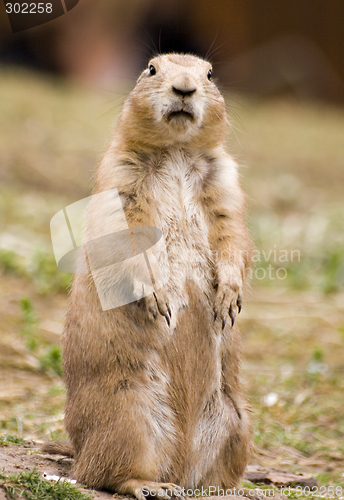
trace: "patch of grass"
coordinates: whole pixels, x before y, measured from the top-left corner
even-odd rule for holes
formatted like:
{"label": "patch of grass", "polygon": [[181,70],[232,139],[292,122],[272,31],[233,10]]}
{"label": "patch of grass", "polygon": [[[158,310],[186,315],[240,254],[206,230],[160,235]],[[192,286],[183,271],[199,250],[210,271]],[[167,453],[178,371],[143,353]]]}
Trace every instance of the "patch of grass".
{"label": "patch of grass", "polygon": [[68,436],[64,428],[59,430],[54,431],[50,431],[50,433],[49,438],[54,441],[55,440],[68,440]]}
{"label": "patch of grass", "polygon": [[23,297],[20,301],[20,305],[22,316],[22,323],[21,332],[25,338],[26,347],[28,351],[38,357],[40,364],[41,370],[47,372],[52,371],[60,377],[62,374],[62,355],[60,346],[56,344],[51,344],[45,345],[41,338],[37,335],[37,328],[38,322],[31,299]]}
{"label": "patch of grass", "polygon": [[25,444],[25,440],[22,438],[18,436],[9,434],[7,434],[3,436],[0,436],[0,446],[5,447],[5,446],[14,445],[21,445]]}
{"label": "patch of grass", "polygon": [[344,237],[341,228],[344,223],[344,212],[342,208],[331,208],[330,206],[318,207],[319,214],[314,207],[301,212],[294,206],[292,211],[286,214],[277,210],[269,212],[260,210],[251,215],[250,228],[256,247],[254,262],[255,267],[252,272],[253,282],[257,285],[276,287],[286,287],[291,290],[317,290],[326,294],[339,292],[344,290]]}
{"label": "patch of grass", "polygon": [[343,247],[338,247],[336,246],[330,249],[330,250],[323,259],[323,279],[322,286],[324,293],[331,293],[336,292],[343,288],[344,278],[344,256]]}
{"label": "patch of grass", "polygon": [[[286,379],[273,376],[265,382],[265,386],[261,387],[259,383],[250,382],[249,398],[254,410],[254,441],[261,450],[273,450],[281,456],[289,449],[297,450],[305,457],[317,456],[323,463],[325,467],[337,463],[339,470],[343,461],[343,450],[342,445],[344,433],[344,427],[342,423],[342,415],[341,394],[343,390],[343,382],[333,379],[331,375],[326,373],[310,374],[307,371],[303,373],[298,372]],[[263,389],[266,394],[274,391],[278,396],[277,402],[270,406],[266,406],[262,396]],[[311,357],[313,363],[321,363],[324,359],[321,349],[316,348]],[[325,484],[333,485],[334,477],[331,471],[332,482],[324,476]],[[309,380],[311,374],[313,379]]]}
{"label": "patch of grass", "polygon": [[39,358],[41,369],[45,371],[49,371],[51,370],[55,373],[60,376],[62,375],[62,359],[61,348],[58,344],[53,344],[47,348],[46,352]]}
{"label": "patch of grass", "polygon": [[59,386],[55,385],[51,387],[50,386],[48,393],[48,395],[52,397],[57,396],[59,396],[65,392],[64,386]]}
{"label": "patch of grass", "polygon": [[72,274],[63,272],[58,268],[53,254],[38,251],[34,253],[29,266],[29,273],[36,288],[39,293],[45,295],[58,292],[66,293],[68,290],[71,282]]}
{"label": "patch of grass", "polygon": [[34,469],[28,472],[24,472],[14,475],[7,476],[0,474],[0,478],[2,482],[2,486],[6,493],[7,498],[16,500],[20,498],[24,498],[28,500],[91,500],[90,496],[82,492],[74,486],[67,482],[63,481],[52,482],[45,480]]}
{"label": "patch of grass", "polygon": [[[289,261],[285,262],[271,259],[258,262],[252,272],[252,277],[254,282],[259,285],[268,286],[286,286],[290,289],[301,290],[318,290],[326,294],[340,291],[344,289],[344,255],[342,246],[339,248],[332,244],[329,236],[328,247],[313,253],[300,252],[300,260]],[[266,255],[270,252],[266,250]]]}
{"label": "patch of grass", "polygon": [[4,249],[0,249],[0,266],[5,272],[17,274],[21,275],[24,273],[24,269],[22,263],[19,258],[17,254],[11,250]]}
{"label": "patch of grass", "polygon": [[47,295],[59,292],[66,293],[71,285],[72,273],[65,273],[58,269],[55,259],[53,254],[41,251],[35,251],[29,256],[25,258],[12,250],[6,249],[0,249],[0,268],[6,273],[13,274],[25,278],[33,284],[37,292],[42,295]]}
{"label": "patch of grass", "polygon": [[34,352],[38,348],[37,327],[37,320],[33,305],[30,299],[24,296],[20,301],[20,306],[22,318],[22,323],[21,332],[25,338],[26,347],[30,352]]}

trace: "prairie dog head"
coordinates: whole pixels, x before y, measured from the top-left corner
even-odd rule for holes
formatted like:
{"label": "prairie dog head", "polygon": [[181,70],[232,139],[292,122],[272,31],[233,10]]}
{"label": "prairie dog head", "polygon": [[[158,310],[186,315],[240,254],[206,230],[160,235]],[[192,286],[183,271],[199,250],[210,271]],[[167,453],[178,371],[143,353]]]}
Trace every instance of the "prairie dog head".
{"label": "prairie dog head", "polygon": [[138,79],[136,86],[125,102],[122,113],[120,127],[128,140],[153,146],[165,147],[170,145],[182,143],[197,143],[205,145],[215,145],[222,141],[227,123],[225,104],[223,98],[212,80],[212,68],[209,62],[192,55],[168,54],[153,58]]}

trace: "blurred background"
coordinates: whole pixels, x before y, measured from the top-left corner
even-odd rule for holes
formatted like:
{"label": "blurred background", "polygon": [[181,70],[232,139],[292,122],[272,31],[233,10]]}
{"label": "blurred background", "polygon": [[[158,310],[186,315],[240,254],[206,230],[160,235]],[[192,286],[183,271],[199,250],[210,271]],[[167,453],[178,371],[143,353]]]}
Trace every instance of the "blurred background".
{"label": "blurred background", "polygon": [[344,1],[293,0],[274,2],[267,0],[167,0],[81,0],[70,12],[44,25],[13,34],[2,2],[0,6],[0,421],[0,432],[31,438],[64,437],[62,415],[65,395],[61,378],[61,354],[59,344],[71,276],[57,270],[48,229],[51,217],[65,206],[90,194],[94,169],[109,140],[122,102],[152,54],[171,51],[190,52],[209,58],[214,64],[214,75],[226,99],[230,122],[228,146],[240,165],[242,184],[248,196],[248,222],[256,247],[251,291],[239,320],[243,338],[243,381],[252,406],[257,453],[252,462],[315,475],[320,484],[342,485],[344,464],[343,372],[344,359]]}
{"label": "blurred background", "polygon": [[344,101],[344,45],[343,41],[344,21],[344,5],[342,0],[332,0],[327,3],[321,0],[283,1],[273,4],[268,0],[219,0],[212,2],[205,0],[171,0],[164,2],[157,0],[129,0],[125,2],[117,0],[81,0],[77,6],[66,15],[45,25],[18,33],[13,36],[8,21],[2,11],[0,43],[0,59],[5,63],[12,63],[92,83],[119,83],[125,78],[133,78],[146,65],[148,58],[157,52],[191,52],[203,56],[209,55],[217,68],[217,73],[223,82],[229,83],[242,91],[250,91],[260,95],[270,95],[289,90],[301,97],[321,98],[330,101]]}

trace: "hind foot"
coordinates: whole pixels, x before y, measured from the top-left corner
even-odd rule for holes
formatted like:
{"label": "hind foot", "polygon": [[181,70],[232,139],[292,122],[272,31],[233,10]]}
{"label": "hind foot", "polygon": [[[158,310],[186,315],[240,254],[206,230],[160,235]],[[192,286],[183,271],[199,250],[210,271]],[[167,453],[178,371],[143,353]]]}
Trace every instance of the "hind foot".
{"label": "hind foot", "polygon": [[181,487],[175,484],[171,483],[161,483],[150,481],[138,480],[132,479],[125,482],[118,486],[117,485],[116,491],[121,494],[127,495],[131,495],[137,498],[137,500],[145,500],[148,498],[156,497],[159,500],[170,500],[178,497],[183,500],[182,490]]}

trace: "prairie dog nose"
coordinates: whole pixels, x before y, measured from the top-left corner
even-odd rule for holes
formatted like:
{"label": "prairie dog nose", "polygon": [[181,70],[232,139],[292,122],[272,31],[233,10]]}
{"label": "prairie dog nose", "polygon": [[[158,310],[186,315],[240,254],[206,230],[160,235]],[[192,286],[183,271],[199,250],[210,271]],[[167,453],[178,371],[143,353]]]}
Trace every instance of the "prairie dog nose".
{"label": "prairie dog nose", "polygon": [[174,94],[184,97],[193,95],[196,91],[197,89],[197,85],[193,78],[188,75],[183,74],[185,75],[180,75],[176,78],[174,80],[172,84],[172,90]]}

